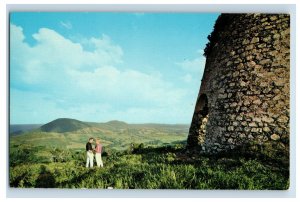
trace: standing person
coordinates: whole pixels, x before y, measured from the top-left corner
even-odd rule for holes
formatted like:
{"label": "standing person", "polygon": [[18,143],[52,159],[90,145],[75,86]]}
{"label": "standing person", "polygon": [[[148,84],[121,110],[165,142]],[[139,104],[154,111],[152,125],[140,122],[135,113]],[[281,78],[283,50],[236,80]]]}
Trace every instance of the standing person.
{"label": "standing person", "polygon": [[103,147],[101,143],[100,145],[100,140],[98,139],[96,139],[96,145],[95,150],[96,154],[95,155],[97,166],[100,167],[100,166],[103,167],[103,164],[101,155],[102,151],[102,147]]}
{"label": "standing person", "polygon": [[87,158],[86,165],[87,168],[90,167],[92,168],[93,166],[94,157],[92,144],[94,140],[93,138],[89,138],[89,140],[86,145]]}

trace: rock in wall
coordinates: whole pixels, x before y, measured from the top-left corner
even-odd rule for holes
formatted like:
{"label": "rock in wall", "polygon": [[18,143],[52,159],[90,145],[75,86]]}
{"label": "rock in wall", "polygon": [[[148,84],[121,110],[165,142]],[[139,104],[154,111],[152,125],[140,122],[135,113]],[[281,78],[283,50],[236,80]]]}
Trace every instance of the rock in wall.
{"label": "rock in wall", "polygon": [[254,142],[259,144],[263,144],[267,142],[276,142],[282,147],[289,148],[289,108],[290,97],[289,93],[290,87],[289,81],[290,67],[290,18],[288,14],[221,14],[217,20],[213,32],[208,38],[210,41],[205,48],[206,64],[187,142],[189,148],[194,147],[206,152],[218,152],[223,150],[232,149],[238,145],[242,145],[248,142]]}

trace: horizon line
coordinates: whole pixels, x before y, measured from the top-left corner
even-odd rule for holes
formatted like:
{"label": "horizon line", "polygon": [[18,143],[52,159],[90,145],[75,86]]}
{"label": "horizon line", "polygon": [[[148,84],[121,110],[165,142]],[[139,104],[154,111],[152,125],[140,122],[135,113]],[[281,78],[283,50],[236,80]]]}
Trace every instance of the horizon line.
{"label": "horizon line", "polygon": [[68,118],[64,117],[62,118],[58,118],[54,119],[51,121],[44,123],[11,123],[9,120],[9,125],[44,125],[48,123],[52,122],[59,119],[71,119],[87,123],[106,123],[114,121],[123,122],[127,124],[154,124],[171,125],[191,125],[191,123],[169,123],[153,122],[128,122],[120,120],[114,119],[107,121],[99,121],[101,122],[93,121],[85,121],[73,118]]}

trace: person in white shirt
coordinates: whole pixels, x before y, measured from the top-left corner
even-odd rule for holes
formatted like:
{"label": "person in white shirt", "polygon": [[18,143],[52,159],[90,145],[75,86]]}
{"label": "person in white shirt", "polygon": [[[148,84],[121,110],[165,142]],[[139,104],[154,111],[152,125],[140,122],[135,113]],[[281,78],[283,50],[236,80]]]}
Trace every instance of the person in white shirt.
{"label": "person in white shirt", "polygon": [[101,143],[100,145],[100,141],[101,140],[97,139],[96,140],[95,154],[96,162],[98,167],[103,167],[103,163],[101,155],[102,153],[102,149],[103,147]]}

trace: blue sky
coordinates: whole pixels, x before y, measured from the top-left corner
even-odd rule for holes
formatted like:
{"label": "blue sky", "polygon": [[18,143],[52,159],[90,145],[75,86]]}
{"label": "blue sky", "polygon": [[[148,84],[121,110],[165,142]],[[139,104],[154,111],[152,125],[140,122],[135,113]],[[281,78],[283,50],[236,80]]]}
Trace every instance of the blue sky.
{"label": "blue sky", "polygon": [[130,123],[190,123],[204,68],[205,60],[203,53],[207,39],[219,14],[215,13],[95,13],[83,12],[79,13],[31,12],[14,12],[10,16],[10,123],[15,124],[45,123],[61,117],[73,118],[84,121],[104,122],[111,120],[121,120]]}

